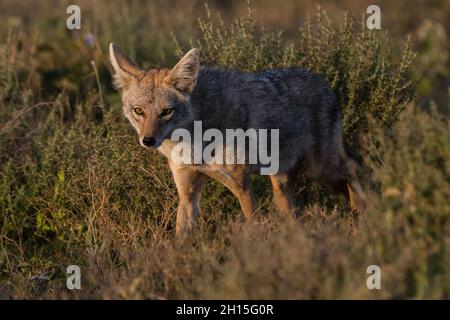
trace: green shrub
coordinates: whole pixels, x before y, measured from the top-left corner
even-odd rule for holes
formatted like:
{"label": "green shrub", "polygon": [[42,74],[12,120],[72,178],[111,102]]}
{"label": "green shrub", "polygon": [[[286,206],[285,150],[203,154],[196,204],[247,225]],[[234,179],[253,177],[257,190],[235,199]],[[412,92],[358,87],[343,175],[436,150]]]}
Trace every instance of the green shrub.
{"label": "green shrub", "polygon": [[[406,41],[398,63],[394,61],[391,51],[392,44],[385,32],[368,30],[363,23],[356,23],[353,18],[344,17],[344,21],[340,24],[332,22],[324,11],[319,8],[313,18],[308,17],[305,25],[300,28],[298,38],[294,43],[285,43],[281,32],[269,31],[262,26],[257,26],[250,8],[248,19],[237,20],[229,26],[220,20],[216,23],[209,10],[207,20],[200,20],[201,33],[198,42],[204,62],[221,67],[237,69],[252,72],[270,68],[299,66],[325,75],[337,94],[343,110],[344,118],[344,130],[347,143],[353,146],[359,146],[358,135],[369,132],[378,127],[388,128],[394,123],[398,115],[413,98],[415,87],[409,73],[415,55],[410,46],[409,41]],[[367,121],[371,117],[375,121]]]}
{"label": "green shrub", "polygon": [[403,273],[405,280],[399,287],[389,286],[394,294],[416,298],[433,297],[450,297],[450,270],[448,266],[450,250],[450,204],[448,200],[450,196],[450,121],[434,110],[431,114],[410,108],[402,114],[399,122],[395,124],[391,135],[378,134],[373,140],[371,146],[377,146],[372,153],[374,178],[379,183],[381,196],[375,200],[370,227],[374,248],[378,254],[384,256],[387,264],[394,265],[398,273]]}

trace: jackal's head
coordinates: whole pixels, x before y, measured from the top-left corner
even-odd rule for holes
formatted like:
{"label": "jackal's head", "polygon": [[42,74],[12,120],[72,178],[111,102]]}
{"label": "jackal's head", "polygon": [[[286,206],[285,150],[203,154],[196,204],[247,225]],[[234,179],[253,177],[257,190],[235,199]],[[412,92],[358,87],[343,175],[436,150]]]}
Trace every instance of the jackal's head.
{"label": "jackal's head", "polygon": [[169,138],[173,130],[184,127],[193,121],[193,115],[190,100],[190,96],[195,86],[199,69],[199,54],[198,49],[192,49],[171,69],[165,69],[144,71],[138,67],[125,56],[115,44],[110,43],[110,57],[115,73],[114,79],[116,87],[122,91],[123,112],[138,133],[140,144],[144,147],[159,147],[165,138]]}

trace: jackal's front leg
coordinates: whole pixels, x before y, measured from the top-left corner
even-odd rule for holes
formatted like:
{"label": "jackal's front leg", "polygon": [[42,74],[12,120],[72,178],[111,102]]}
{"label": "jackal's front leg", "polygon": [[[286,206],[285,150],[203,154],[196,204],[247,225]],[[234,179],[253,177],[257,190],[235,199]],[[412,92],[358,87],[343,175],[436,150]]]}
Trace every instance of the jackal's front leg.
{"label": "jackal's front leg", "polygon": [[227,178],[223,178],[219,180],[238,198],[241,208],[247,220],[250,221],[254,219],[258,209],[256,203],[253,193],[251,182],[250,174],[247,168],[243,166],[240,166],[228,171]]}
{"label": "jackal's front leg", "polygon": [[177,236],[188,234],[193,229],[200,211],[200,194],[203,186],[208,178],[205,175],[189,167],[178,167],[171,165],[171,168],[177,188],[179,198],[179,202],[177,211],[176,232]]}

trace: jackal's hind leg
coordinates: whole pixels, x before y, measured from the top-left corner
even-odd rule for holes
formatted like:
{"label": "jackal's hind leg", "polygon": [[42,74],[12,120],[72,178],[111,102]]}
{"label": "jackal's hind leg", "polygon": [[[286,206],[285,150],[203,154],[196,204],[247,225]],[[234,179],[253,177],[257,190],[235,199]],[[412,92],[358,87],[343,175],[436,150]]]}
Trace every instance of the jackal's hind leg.
{"label": "jackal's hind leg", "polygon": [[360,213],[366,212],[365,211],[367,204],[366,196],[360,183],[356,172],[357,166],[355,162],[351,159],[347,159],[345,167],[346,167],[346,177],[347,195],[350,202],[351,207]]}
{"label": "jackal's hind leg", "polygon": [[347,184],[348,191],[349,195],[349,199],[351,207],[360,213],[366,212],[365,211],[367,206],[366,197],[364,192],[359,182],[359,180],[356,176],[356,178],[350,179],[350,180]]}
{"label": "jackal's hind leg", "polygon": [[289,217],[293,217],[296,213],[297,209],[295,205],[295,197],[294,184],[293,177],[288,174],[283,174],[279,174],[270,176],[271,181],[273,189],[273,200],[276,207],[284,216]]}

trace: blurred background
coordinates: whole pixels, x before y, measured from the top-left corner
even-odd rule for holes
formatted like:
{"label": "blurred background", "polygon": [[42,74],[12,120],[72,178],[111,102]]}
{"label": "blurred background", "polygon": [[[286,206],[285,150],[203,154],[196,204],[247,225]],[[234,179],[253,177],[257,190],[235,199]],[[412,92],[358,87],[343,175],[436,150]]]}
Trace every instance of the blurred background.
{"label": "blurred background", "polygon": [[[4,38],[10,32],[18,32],[23,41],[22,45],[33,54],[27,62],[27,81],[36,85],[40,82],[35,77],[40,77],[44,79],[40,84],[45,92],[52,91],[56,88],[76,91],[85,84],[85,77],[92,71],[88,60],[100,60],[96,45],[102,52],[110,41],[115,41],[133,58],[146,67],[169,66],[174,63],[177,56],[175,37],[183,50],[190,48],[189,42],[195,40],[199,33],[198,20],[207,16],[206,3],[214,16],[218,15],[227,23],[239,17],[246,17],[248,4],[244,1],[219,0],[165,1],[152,1],[134,0],[124,1],[82,0],[75,2],[81,7],[82,25],[81,31],[70,31],[65,27],[67,6],[74,2],[61,0],[22,1],[2,0],[0,4],[0,36]],[[438,104],[447,97],[447,91],[449,84],[449,74],[450,0],[387,1],[351,0],[287,0],[282,2],[266,0],[253,0],[251,4],[255,21],[270,30],[281,30],[283,39],[292,40],[297,38],[299,29],[306,21],[308,13],[313,13],[319,6],[324,9],[332,20],[342,21],[344,12],[360,21],[369,5],[376,4],[381,8],[381,28],[388,32],[393,41],[403,42],[410,35],[414,50],[419,54],[414,67],[419,82],[417,91],[421,105],[427,105],[429,100],[437,100]]]}

